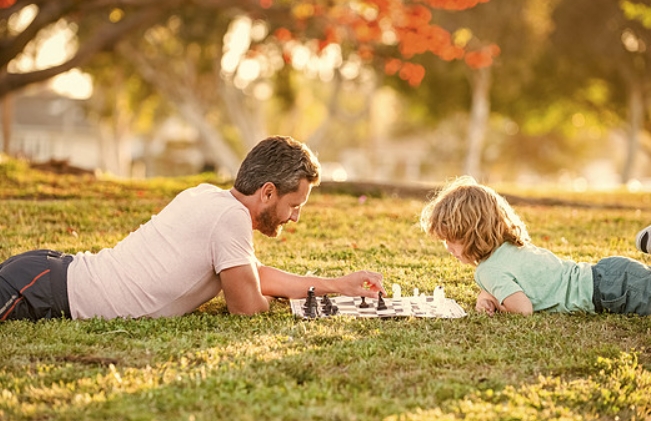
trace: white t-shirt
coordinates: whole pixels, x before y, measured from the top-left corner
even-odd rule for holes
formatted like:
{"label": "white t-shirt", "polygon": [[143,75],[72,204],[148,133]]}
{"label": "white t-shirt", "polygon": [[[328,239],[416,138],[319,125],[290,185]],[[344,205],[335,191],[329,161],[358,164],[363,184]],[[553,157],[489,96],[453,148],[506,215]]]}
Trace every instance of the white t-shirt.
{"label": "white t-shirt", "polygon": [[72,319],[82,319],[97,316],[105,318],[128,317],[156,317],[182,315],[192,311],[218,294],[221,290],[220,272],[226,268],[259,263],[255,256],[253,242],[252,220],[247,208],[229,192],[207,183],[182,192],[157,215],[134,231],[112,248],[104,249],[95,254],[87,252],[76,254],[68,269],[68,293]]}

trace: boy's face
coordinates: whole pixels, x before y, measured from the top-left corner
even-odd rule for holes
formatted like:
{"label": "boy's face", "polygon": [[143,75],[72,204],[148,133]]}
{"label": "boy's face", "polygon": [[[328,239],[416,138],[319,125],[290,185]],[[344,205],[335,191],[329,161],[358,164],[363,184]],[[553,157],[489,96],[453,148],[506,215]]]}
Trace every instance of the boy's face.
{"label": "boy's face", "polygon": [[448,251],[456,258],[462,263],[467,264],[473,264],[463,253],[463,244],[459,242],[446,240],[443,243]]}

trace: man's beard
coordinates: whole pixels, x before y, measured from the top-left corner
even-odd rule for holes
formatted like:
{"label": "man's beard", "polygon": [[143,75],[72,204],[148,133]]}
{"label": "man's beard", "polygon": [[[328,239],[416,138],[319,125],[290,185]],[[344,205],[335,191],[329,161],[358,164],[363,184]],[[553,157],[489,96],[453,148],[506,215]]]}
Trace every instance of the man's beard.
{"label": "man's beard", "polygon": [[258,218],[258,226],[257,228],[261,233],[270,237],[276,237],[281,234],[283,224],[276,216],[276,206],[272,206],[274,207],[264,209],[260,214]]}

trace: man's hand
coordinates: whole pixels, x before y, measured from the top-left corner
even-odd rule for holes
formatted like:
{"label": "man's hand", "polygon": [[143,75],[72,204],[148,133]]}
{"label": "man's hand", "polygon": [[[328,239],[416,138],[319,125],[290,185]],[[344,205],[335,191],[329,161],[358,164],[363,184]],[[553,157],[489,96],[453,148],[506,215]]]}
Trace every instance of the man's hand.
{"label": "man's hand", "polygon": [[359,271],[341,277],[336,280],[338,284],[338,289],[341,294],[348,296],[356,297],[357,296],[371,298],[378,298],[378,292],[382,292],[386,298],[387,294],[382,284],[383,275],[379,273],[368,271]]}

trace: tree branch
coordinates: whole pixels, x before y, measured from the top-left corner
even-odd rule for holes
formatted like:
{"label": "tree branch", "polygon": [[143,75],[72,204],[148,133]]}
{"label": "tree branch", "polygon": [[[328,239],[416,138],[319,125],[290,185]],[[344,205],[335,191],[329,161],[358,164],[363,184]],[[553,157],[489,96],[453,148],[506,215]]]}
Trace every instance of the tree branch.
{"label": "tree branch", "polygon": [[101,50],[111,48],[115,45],[129,33],[138,29],[152,25],[159,20],[167,9],[159,6],[144,9],[136,12],[116,23],[107,24],[95,33],[94,37],[83,44],[71,59],[62,64],[45,69],[24,73],[8,73],[0,74],[0,98],[9,92],[23,87],[30,84],[43,81],[85,63],[96,53]]}
{"label": "tree branch", "polygon": [[27,44],[34,39],[39,31],[49,25],[57,21],[71,10],[72,0],[60,0],[62,1],[50,2],[41,7],[34,19],[21,33],[14,37],[10,37],[0,42],[0,68],[7,66],[9,62],[22,52]]}

